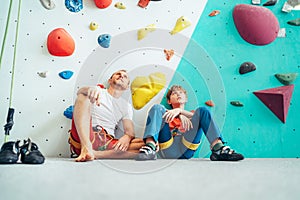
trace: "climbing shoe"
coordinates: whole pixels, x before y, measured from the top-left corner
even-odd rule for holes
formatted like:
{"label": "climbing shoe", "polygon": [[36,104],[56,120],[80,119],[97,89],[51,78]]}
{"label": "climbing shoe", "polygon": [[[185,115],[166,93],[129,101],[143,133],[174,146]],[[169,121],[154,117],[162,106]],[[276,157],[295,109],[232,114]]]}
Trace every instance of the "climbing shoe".
{"label": "climbing shoe", "polygon": [[20,147],[19,145],[20,141],[18,140],[15,142],[12,141],[4,143],[1,148],[0,153],[0,164],[12,164],[17,163],[17,162],[19,158],[20,152]]}
{"label": "climbing shoe", "polygon": [[38,146],[34,143],[28,138],[27,140],[24,140],[24,144],[20,147],[21,158],[21,162],[25,164],[40,164],[44,163],[45,158],[44,157],[40,151],[38,150]]}
{"label": "climbing shoe", "polygon": [[138,154],[135,158],[135,160],[139,161],[150,160],[155,160],[157,159],[157,155],[155,149],[153,149],[153,147],[148,144],[147,144],[140,149]]}
{"label": "climbing shoe", "polygon": [[245,157],[241,154],[237,153],[228,146],[222,146],[220,149],[216,150],[212,150],[212,155],[211,153],[210,160],[213,161],[237,161],[245,159],[243,158]]}

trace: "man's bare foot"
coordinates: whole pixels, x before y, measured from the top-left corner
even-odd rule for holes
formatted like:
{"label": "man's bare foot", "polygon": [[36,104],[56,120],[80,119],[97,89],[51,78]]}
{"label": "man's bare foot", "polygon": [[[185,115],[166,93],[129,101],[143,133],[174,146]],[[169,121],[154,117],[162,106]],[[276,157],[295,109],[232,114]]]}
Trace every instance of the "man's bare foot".
{"label": "man's bare foot", "polygon": [[94,160],[94,157],[93,150],[89,151],[87,147],[83,147],[81,148],[81,152],[79,156],[80,157],[78,157],[74,160],[77,162],[81,162],[90,161]]}

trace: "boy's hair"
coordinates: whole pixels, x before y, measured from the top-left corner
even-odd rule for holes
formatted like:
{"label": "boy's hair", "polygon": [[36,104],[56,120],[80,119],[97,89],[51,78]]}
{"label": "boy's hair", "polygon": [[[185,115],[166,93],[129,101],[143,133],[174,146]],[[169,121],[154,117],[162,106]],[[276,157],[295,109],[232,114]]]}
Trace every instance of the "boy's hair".
{"label": "boy's hair", "polygon": [[187,98],[187,92],[186,91],[182,86],[178,85],[173,85],[168,91],[166,96],[167,100],[170,100],[170,97],[173,91],[175,91],[179,90],[183,91]]}

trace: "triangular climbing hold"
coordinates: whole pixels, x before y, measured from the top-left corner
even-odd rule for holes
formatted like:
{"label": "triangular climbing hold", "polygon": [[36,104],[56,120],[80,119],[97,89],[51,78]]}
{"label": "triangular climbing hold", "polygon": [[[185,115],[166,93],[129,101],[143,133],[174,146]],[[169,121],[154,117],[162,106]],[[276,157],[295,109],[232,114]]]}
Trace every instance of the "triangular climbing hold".
{"label": "triangular climbing hold", "polygon": [[284,123],[286,122],[286,118],[290,104],[290,102],[294,88],[294,85],[287,85],[289,86],[284,86],[253,92],[276,116]]}

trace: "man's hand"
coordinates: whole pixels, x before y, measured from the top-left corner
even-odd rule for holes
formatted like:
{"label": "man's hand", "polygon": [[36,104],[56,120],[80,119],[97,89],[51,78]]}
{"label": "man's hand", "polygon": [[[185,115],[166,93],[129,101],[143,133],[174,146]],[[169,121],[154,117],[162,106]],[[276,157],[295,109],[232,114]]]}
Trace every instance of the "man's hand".
{"label": "man's hand", "polygon": [[91,103],[96,103],[97,106],[100,106],[100,88],[97,86],[93,87],[89,87],[88,91],[87,92],[87,96],[89,99]]}
{"label": "man's hand", "polygon": [[131,140],[132,139],[129,135],[125,134],[124,134],[113,147],[115,151],[127,151],[128,148]]}

